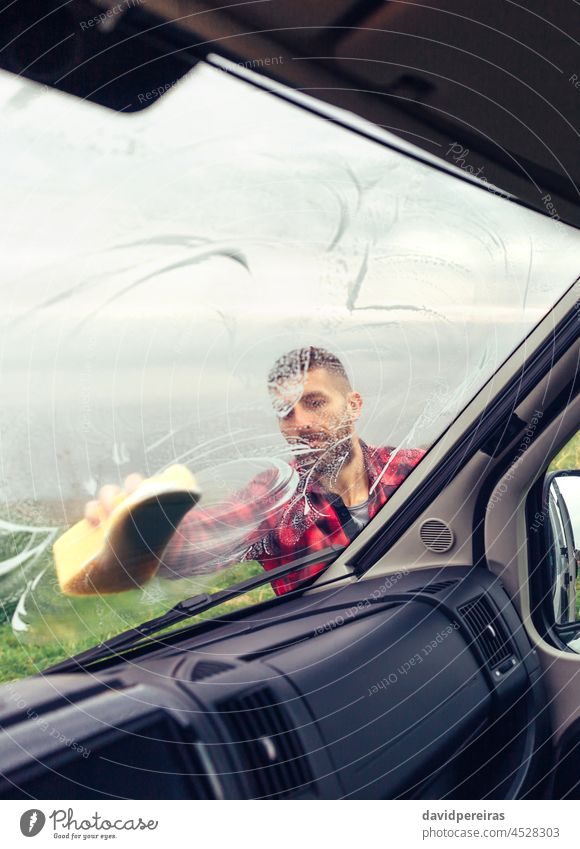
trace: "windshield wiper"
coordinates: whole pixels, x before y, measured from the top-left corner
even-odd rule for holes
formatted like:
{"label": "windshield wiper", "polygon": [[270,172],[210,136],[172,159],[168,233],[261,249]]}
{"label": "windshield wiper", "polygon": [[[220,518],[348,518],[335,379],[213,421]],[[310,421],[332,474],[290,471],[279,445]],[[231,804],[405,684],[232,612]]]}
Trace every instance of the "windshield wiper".
{"label": "windshield wiper", "polygon": [[313,564],[322,563],[330,564],[347,546],[331,545],[317,552],[309,554],[276,568],[254,576],[237,583],[230,587],[211,594],[203,593],[183,600],[161,615],[145,622],[93,647],[43,671],[44,674],[69,671],[94,661],[106,658],[122,650],[133,646],[141,640],[172,625],[200,614],[296,570]]}

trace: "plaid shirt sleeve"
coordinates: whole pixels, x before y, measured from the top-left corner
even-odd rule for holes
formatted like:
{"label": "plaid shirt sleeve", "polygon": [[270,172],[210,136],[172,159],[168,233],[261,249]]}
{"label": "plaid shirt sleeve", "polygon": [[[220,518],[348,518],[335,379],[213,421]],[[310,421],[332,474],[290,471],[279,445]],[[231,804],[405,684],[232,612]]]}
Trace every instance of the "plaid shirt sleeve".
{"label": "plaid shirt sleeve", "polygon": [[[268,489],[268,482],[264,476],[258,476],[230,504],[204,509],[200,504],[184,517],[164,553],[159,572],[163,577],[175,578],[216,571],[216,557],[223,557],[220,567],[242,560],[258,560],[267,571],[289,562],[296,557],[319,550],[331,544],[346,545],[350,541],[334,511],[329,509],[330,499],[325,499],[322,508],[325,518],[311,526],[303,538],[294,546],[285,542],[281,524],[281,516],[284,511],[286,524],[292,521],[292,513],[282,507],[257,517],[256,505],[260,500],[263,508]],[[370,448],[365,445],[365,455],[372,491],[369,512],[371,518],[377,513],[424,455],[423,449]],[[279,596],[296,588],[314,577],[325,568],[325,563],[312,565],[272,581],[273,589]],[[248,529],[234,549],[220,548],[220,541],[225,531],[233,528]]]}
{"label": "plaid shirt sleeve", "polygon": [[[233,497],[231,501],[207,508],[203,508],[203,502],[187,513],[176,528],[175,533],[164,551],[158,572],[161,577],[177,579],[186,576],[215,572],[217,568],[248,558],[244,555],[250,545],[264,536],[270,528],[276,526],[276,512],[270,513],[262,524],[257,517],[256,504],[260,503],[262,512],[267,505],[269,475],[265,473],[256,477]],[[236,543],[222,541],[229,536],[238,538]],[[217,567],[215,561],[216,557],[224,559]]]}

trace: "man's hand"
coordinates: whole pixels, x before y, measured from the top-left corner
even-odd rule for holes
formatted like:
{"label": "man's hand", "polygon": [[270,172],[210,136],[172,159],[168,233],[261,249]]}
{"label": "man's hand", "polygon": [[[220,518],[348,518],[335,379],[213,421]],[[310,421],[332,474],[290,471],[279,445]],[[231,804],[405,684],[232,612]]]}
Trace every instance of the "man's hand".
{"label": "man's hand", "polygon": [[144,476],[137,473],[132,473],[126,478],[123,489],[117,485],[104,485],[100,490],[98,494],[98,499],[89,501],[85,506],[85,518],[93,527],[98,527],[101,522],[106,521],[114,509],[120,502],[125,497],[133,492],[141,483],[144,479]]}

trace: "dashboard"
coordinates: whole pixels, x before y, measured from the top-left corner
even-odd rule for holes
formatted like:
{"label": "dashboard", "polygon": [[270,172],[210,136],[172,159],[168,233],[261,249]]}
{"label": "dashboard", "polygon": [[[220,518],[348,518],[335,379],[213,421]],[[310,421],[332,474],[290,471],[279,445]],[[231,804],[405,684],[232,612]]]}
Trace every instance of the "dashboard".
{"label": "dashboard", "polygon": [[203,622],[72,674],[49,673],[6,685],[0,691],[0,798],[176,798],[206,799],[235,798],[514,798],[539,792],[537,762],[550,732],[538,661],[516,612],[499,580],[480,567],[451,568],[409,572],[329,587],[294,598],[269,602],[219,619]]}

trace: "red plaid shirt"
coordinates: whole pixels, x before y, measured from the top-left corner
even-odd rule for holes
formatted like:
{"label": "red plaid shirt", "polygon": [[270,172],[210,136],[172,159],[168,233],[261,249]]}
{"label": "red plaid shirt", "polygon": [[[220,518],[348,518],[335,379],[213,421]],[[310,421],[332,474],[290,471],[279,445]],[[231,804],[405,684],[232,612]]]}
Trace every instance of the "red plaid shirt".
{"label": "red plaid shirt", "polygon": [[[267,571],[283,565],[298,557],[320,550],[330,545],[347,545],[360,531],[340,497],[301,475],[295,492],[289,502],[272,510],[261,523],[247,533],[242,549],[223,557],[224,563],[242,560],[257,560]],[[220,544],[220,525],[224,525],[224,510],[195,508],[185,516],[164,553],[159,573],[166,577],[177,578],[206,571],[202,563],[204,542],[209,560],[213,544]],[[369,519],[373,518],[426,452],[421,449],[395,449],[391,447],[370,447],[360,440],[369,484]],[[227,525],[230,529],[237,521],[241,527],[251,524],[253,502],[264,497],[268,490],[268,475],[263,474],[256,477],[240,495],[239,503],[231,505],[227,512]],[[273,590],[281,595],[310,580],[326,567],[326,562],[308,566],[272,581]]]}

